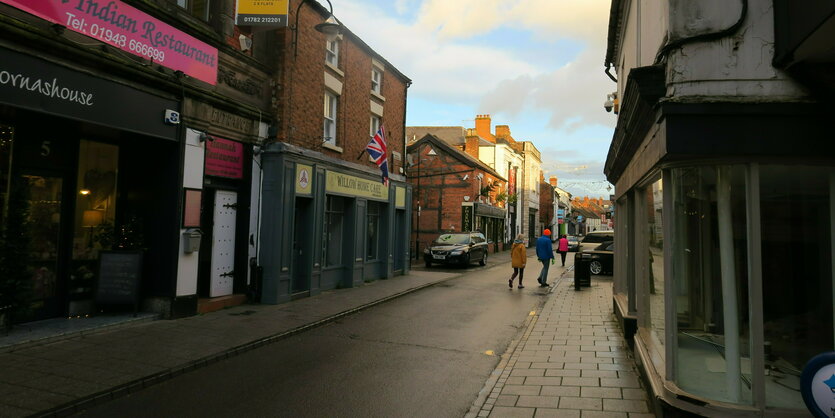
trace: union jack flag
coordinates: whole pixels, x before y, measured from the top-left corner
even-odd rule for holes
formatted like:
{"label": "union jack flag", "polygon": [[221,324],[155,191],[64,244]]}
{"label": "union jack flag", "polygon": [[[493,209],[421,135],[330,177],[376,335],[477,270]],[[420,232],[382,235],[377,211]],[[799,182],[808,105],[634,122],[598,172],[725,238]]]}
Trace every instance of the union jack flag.
{"label": "union jack flag", "polygon": [[382,183],[387,187],[389,183],[389,179],[387,163],[388,154],[387,151],[387,146],[384,133],[384,128],[381,124],[376,134],[371,139],[366,148],[366,150],[381,170],[382,174]]}

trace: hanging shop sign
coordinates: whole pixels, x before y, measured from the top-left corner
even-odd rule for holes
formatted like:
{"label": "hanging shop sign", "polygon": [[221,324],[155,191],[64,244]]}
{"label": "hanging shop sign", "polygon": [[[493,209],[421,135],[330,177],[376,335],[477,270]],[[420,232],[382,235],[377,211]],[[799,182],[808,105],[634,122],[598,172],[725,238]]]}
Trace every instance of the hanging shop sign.
{"label": "hanging shop sign", "polygon": [[283,27],[287,26],[288,20],[288,0],[237,0],[236,17],[235,24],[239,26],[264,26]]}
{"label": "hanging shop sign", "polygon": [[385,186],[378,179],[371,180],[332,171],[328,171],[326,175],[326,192],[366,198],[370,199],[387,201],[389,194],[389,188]]}
{"label": "hanging shop sign", "polygon": [[296,164],[296,172],[295,191],[297,195],[312,196],[312,175],[313,171],[311,166],[300,164]]}
{"label": "hanging shop sign", "polygon": [[206,142],[205,175],[238,179],[243,178],[243,144],[230,140],[214,137],[214,139]]}
{"label": "hanging shop sign", "polygon": [[149,94],[124,85],[102,79],[24,54],[0,47],[0,103],[45,113],[98,124],[128,131],[169,139],[176,140],[177,126],[164,124],[165,109],[178,108],[177,102]]}
{"label": "hanging shop sign", "polygon": [[39,1],[23,0],[0,0],[0,3],[7,4],[73,31],[90,37],[173,70],[181,71],[185,74],[213,85],[217,83],[218,53],[217,49],[137,9],[117,0],[43,0]]}

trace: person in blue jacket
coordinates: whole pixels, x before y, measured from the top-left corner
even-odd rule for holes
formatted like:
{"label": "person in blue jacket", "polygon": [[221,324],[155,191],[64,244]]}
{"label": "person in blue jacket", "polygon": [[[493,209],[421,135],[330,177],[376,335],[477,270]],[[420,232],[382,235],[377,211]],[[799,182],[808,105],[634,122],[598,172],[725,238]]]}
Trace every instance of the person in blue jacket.
{"label": "person in blue jacket", "polygon": [[539,276],[538,281],[540,283],[540,287],[548,287],[547,280],[547,276],[549,268],[549,263],[553,265],[554,259],[553,243],[550,237],[551,233],[550,229],[545,229],[542,236],[539,237],[536,242],[536,251],[538,260],[542,263],[542,269]]}

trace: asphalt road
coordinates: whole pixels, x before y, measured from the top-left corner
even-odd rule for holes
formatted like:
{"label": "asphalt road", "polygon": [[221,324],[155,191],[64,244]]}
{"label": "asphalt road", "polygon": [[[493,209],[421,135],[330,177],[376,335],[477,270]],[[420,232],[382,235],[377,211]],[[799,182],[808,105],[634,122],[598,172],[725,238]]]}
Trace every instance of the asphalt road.
{"label": "asphalt road", "polygon": [[465,275],[364,311],[341,320],[172,379],[138,393],[120,398],[77,415],[86,417],[203,417],[207,416],[310,417],[461,417],[466,413],[513,338],[517,336],[531,311],[538,310],[550,290],[536,286],[537,262],[529,263],[525,290],[508,290],[509,264],[454,269]]}

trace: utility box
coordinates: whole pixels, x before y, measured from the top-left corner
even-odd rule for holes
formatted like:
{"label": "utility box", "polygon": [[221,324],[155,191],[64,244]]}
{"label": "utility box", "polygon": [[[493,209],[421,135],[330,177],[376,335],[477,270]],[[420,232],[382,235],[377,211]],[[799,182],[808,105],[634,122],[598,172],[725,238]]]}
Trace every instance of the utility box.
{"label": "utility box", "polygon": [[201,244],[202,232],[198,229],[189,229],[183,233],[183,243],[184,253],[189,253],[198,252]]}
{"label": "utility box", "polygon": [[590,287],[591,283],[590,269],[590,264],[592,255],[580,252],[575,253],[574,266],[574,284],[575,290],[580,290],[581,287]]}

